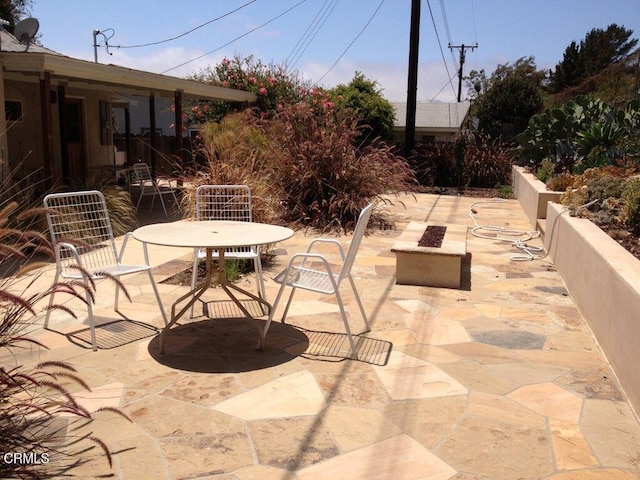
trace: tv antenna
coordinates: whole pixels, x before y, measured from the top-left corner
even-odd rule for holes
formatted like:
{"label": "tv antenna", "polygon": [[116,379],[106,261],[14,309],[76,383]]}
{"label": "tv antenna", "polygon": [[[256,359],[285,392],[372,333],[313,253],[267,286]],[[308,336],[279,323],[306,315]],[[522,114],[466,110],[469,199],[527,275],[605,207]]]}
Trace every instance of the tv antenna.
{"label": "tv antenna", "polygon": [[94,58],[94,62],[98,64],[98,57],[97,50],[98,46],[102,46],[97,40],[98,35],[102,35],[106,52],[110,55],[113,55],[109,50],[108,40],[112,38],[115,33],[115,29],[109,28],[101,32],[98,28],[93,30],[93,36]]}
{"label": "tv antenna", "polygon": [[37,33],[39,28],[39,23],[37,19],[30,17],[22,20],[15,25],[14,32],[14,36],[22,43],[26,45],[25,51],[27,51],[33,39]]}

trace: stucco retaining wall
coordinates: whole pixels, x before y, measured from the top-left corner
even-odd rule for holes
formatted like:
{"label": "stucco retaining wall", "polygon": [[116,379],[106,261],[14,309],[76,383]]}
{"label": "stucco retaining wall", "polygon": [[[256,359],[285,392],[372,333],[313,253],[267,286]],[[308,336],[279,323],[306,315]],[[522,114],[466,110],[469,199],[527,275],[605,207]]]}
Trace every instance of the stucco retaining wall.
{"label": "stucco retaining wall", "polygon": [[514,193],[522,206],[532,226],[536,229],[537,223],[537,219],[545,219],[547,214],[547,203],[551,201],[559,201],[562,192],[556,192],[548,191],[545,184],[536,178],[533,174],[525,172],[524,168],[517,166],[512,166],[512,174]]}
{"label": "stucco retaining wall", "polygon": [[590,327],[619,380],[636,413],[640,415],[640,350],[638,343],[640,336],[640,261],[627,251],[589,220],[569,216],[560,204],[548,203],[546,219],[545,248],[555,265],[575,303]]}

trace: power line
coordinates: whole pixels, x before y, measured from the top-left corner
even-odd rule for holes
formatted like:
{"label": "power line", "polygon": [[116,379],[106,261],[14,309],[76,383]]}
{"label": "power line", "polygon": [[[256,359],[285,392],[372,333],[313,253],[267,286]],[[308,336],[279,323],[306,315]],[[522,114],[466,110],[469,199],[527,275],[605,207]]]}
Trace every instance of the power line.
{"label": "power line", "polygon": [[210,51],[184,62],[169,69],[165,70],[161,73],[163,74],[181,67],[218,51],[246,36],[280,18],[303,3],[304,3],[308,0],[302,0],[297,3],[276,16],[272,18],[266,22],[252,29],[222,45]]}
{"label": "power line", "polygon": [[[314,18],[309,26],[305,31],[303,35],[285,61],[285,68],[293,67],[305,52],[311,42],[315,37],[331,14],[335,8],[339,0],[332,0],[332,6],[326,6],[329,4],[329,0],[325,0],[324,4]],[[292,56],[295,60],[290,63],[289,60]]]}
{"label": "power line", "polygon": [[183,33],[173,37],[163,40],[142,44],[133,45],[125,46],[116,46],[111,48],[120,48],[124,49],[131,48],[137,48],[150,46],[157,45],[169,42],[178,39],[187,35],[201,28],[224,18],[244,8],[258,0],[251,0],[237,8],[222,15],[197,26]]}
{"label": "power line", "polygon": [[[451,36],[448,23],[444,0],[440,0],[440,4],[444,23],[446,35],[447,35],[448,44],[451,44],[452,42]],[[450,50],[452,60],[452,64],[455,65],[456,61],[452,50]]]}
{"label": "power line", "polygon": [[338,58],[327,71],[323,76],[318,79],[317,83],[320,83],[340,61],[350,48],[353,45],[366,29],[372,21],[375,16],[380,9],[384,2],[384,0],[381,0],[377,7],[367,22],[364,26],[356,36],[345,49]]}
{"label": "power line", "polygon": [[444,57],[444,53],[435,21],[429,0],[427,0],[427,3],[432,21],[437,40],[443,61],[447,74],[447,76],[452,87],[454,94],[456,93],[452,83],[451,84],[452,77],[449,71],[447,63]]}

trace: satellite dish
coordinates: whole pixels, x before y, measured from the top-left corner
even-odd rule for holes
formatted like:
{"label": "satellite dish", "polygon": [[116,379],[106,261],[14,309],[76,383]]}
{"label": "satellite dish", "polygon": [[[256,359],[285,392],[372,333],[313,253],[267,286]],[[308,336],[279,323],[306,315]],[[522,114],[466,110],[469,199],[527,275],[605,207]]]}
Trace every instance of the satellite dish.
{"label": "satellite dish", "polygon": [[38,31],[39,27],[39,23],[37,19],[31,17],[22,20],[15,26],[14,31],[14,36],[22,43],[27,45],[27,51],[31,41],[32,41]]}

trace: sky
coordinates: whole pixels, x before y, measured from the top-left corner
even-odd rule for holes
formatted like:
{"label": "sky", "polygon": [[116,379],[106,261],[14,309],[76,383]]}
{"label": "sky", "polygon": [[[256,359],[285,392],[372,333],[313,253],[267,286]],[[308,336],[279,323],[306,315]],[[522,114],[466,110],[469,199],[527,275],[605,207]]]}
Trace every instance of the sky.
{"label": "sky", "polygon": [[[185,2],[170,0],[33,0],[31,13],[39,22],[39,40],[45,47],[71,57],[98,62],[180,77],[189,75],[237,55],[287,67],[314,84],[328,88],[347,83],[359,72],[377,83],[385,98],[393,102],[406,102],[411,10],[411,0],[192,0]],[[640,2],[633,0],[421,0],[417,101],[455,101],[457,97],[460,45],[478,47],[465,49],[464,76],[470,71],[484,69],[489,75],[500,64],[513,63],[520,58],[533,56],[539,69],[553,69],[572,41],[580,42],[592,28],[605,29],[613,23],[634,31],[632,38],[640,38]],[[95,37],[99,46],[94,48],[94,30],[101,32]],[[467,95],[463,84],[462,97]]]}

